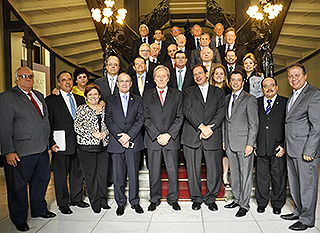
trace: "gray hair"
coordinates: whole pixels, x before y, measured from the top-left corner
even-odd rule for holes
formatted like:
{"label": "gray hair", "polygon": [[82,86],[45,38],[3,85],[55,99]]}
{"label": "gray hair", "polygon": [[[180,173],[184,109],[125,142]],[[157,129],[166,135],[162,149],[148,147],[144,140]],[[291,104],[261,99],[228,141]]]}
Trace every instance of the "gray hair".
{"label": "gray hair", "polygon": [[163,65],[159,65],[156,67],[155,68],[153,72],[153,77],[155,77],[157,71],[161,69],[165,69],[166,73],[167,73],[167,77],[170,78],[170,73],[169,68]]}
{"label": "gray hair", "polygon": [[28,67],[19,67],[15,72],[14,74],[15,80],[18,80],[19,77],[18,74],[20,70],[20,69],[25,68],[29,69],[32,73],[33,75],[33,71]]}

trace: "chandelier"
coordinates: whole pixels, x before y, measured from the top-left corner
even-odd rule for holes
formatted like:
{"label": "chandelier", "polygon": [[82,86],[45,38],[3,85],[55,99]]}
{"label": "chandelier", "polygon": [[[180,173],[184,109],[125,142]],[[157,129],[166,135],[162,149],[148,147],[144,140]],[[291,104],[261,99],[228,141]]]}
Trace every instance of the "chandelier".
{"label": "chandelier", "polygon": [[259,6],[256,5],[250,6],[246,12],[251,18],[262,21],[264,18],[265,17],[270,20],[272,20],[276,18],[282,10],[283,9],[283,5],[278,3],[274,3],[274,1],[266,0],[260,0],[260,6],[262,9],[262,14],[259,10]]}
{"label": "chandelier", "polygon": [[117,14],[117,16],[114,15],[115,10],[116,11],[114,7],[115,1],[111,0],[105,0],[104,3],[105,7],[101,9],[99,8],[92,8],[91,10],[93,19],[98,22],[101,22],[106,25],[110,25],[113,21],[114,20],[116,20],[116,22],[122,25],[125,19],[127,12],[128,11],[124,8],[122,8],[118,9]]}

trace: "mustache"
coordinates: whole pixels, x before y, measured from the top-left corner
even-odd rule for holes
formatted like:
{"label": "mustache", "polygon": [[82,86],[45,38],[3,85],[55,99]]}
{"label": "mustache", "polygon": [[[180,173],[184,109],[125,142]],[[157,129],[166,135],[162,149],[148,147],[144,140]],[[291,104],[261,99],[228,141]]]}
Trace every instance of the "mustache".
{"label": "mustache", "polygon": [[267,93],[272,92],[274,91],[272,90],[268,90]]}

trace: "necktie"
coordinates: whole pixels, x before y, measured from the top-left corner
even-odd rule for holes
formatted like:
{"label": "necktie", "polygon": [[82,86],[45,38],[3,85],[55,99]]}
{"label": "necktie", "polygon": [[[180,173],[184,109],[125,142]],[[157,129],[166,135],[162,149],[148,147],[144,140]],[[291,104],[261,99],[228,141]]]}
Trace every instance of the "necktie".
{"label": "necktie", "polygon": [[197,49],[200,49],[200,42],[198,37],[196,40],[197,42],[197,46],[196,44]]}
{"label": "necktie", "polygon": [[76,111],[75,103],[74,102],[70,93],[67,94],[68,98],[69,96],[70,107],[71,105],[71,110],[72,118],[74,119]]}
{"label": "necktie", "polygon": [[267,101],[268,104],[266,108],[266,114],[268,115],[271,111],[271,105],[272,101],[273,100],[269,99]]}
{"label": "necktie", "polygon": [[210,69],[209,64],[206,64],[205,66],[208,72],[211,73],[209,72],[210,70],[209,71],[209,67]]}
{"label": "necktie", "polygon": [[182,71],[184,70],[178,70],[179,74],[179,75],[178,90],[182,91],[183,82],[182,81]]}
{"label": "necktie", "polygon": [[218,38],[218,46],[221,46],[222,45],[222,41],[221,38]]}
{"label": "necktie", "polygon": [[30,96],[31,101],[35,107],[42,118],[43,118],[43,116],[39,107],[37,103],[33,97],[31,92],[28,92],[29,98]]}
{"label": "necktie", "polygon": [[142,41],[144,43],[146,43],[146,38],[143,38]]}
{"label": "necktie", "polygon": [[297,95],[298,92],[296,90],[292,96],[292,98],[291,98],[289,103],[288,106],[288,112],[290,110],[296,99]]}
{"label": "necktie", "polygon": [[138,87],[140,95],[141,96],[142,96],[144,88],[143,81],[142,77],[144,76],[140,75],[138,81]]}
{"label": "necktie", "polygon": [[237,95],[235,94],[233,94],[233,101],[231,107],[231,113],[232,111],[232,110],[236,101]]}
{"label": "necktie", "polygon": [[124,101],[123,102],[123,106],[124,116],[126,117],[127,112],[128,102],[127,97],[128,99],[127,95],[123,95]]}
{"label": "necktie", "polygon": [[163,106],[164,102],[162,94],[164,93],[164,90],[161,90],[160,93],[160,101],[162,106]]}
{"label": "necktie", "polygon": [[113,94],[114,88],[114,78],[112,77],[110,77],[110,88],[111,94]]}
{"label": "necktie", "polygon": [[227,50],[226,51],[226,52],[230,50],[230,46],[228,45],[226,45]]}
{"label": "necktie", "polygon": [[176,67],[176,64],[174,62],[173,66],[175,70]]}
{"label": "necktie", "polygon": [[233,70],[233,66],[230,66],[229,68],[229,72],[230,74]]}

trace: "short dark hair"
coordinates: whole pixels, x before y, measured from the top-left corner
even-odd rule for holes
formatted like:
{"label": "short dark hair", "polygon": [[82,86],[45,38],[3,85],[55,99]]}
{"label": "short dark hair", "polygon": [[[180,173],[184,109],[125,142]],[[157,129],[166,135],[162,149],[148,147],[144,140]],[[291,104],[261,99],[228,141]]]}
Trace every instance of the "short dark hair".
{"label": "short dark hair", "polygon": [[287,69],[288,72],[291,68],[296,67],[298,67],[302,69],[303,76],[304,75],[307,73],[306,70],[305,66],[299,63],[294,63],[290,65],[289,65]]}
{"label": "short dark hair", "polygon": [[64,73],[65,73],[69,74],[72,79],[72,75],[71,72],[69,72],[64,70],[60,72],[57,76],[57,80],[60,84],[60,76]]}
{"label": "short dark hair", "polygon": [[262,80],[261,85],[262,88],[263,84],[264,80],[265,82],[265,79],[269,78],[274,80],[276,86],[278,86],[277,81],[274,77],[266,77],[266,78]]}
{"label": "short dark hair", "polygon": [[88,70],[84,67],[79,67],[77,68],[76,68],[73,74],[74,80],[75,81],[76,81],[78,76],[81,74],[85,74],[87,77],[89,81],[89,79],[90,75]]}
{"label": "short dark hair", "polygon": [[242,78],[242,81],[244,81],[245,77],[243,72],[239,70],[234,70],[230,75],[230,80],[232,76],[232,75],[236,74],[240,74]]}
{"label": "short dark hair", "polygon": [[185,52],[184,52],[180,50],[176,51],[174,55],[174,59],[176,59],[177,54],[180,54],[178,53],[183,54],[186,56],[184,57],[187,57]]}
{"label": "short dark hair", "polygon": [[193,72],[195,68],[199,67],[203,67],[202,68],[205,74],[208,72],[207,68],[202,64],[199,63],[199,64],[194,65],[192,68],[192,72]]}
{"label": "short dark hair", "polygon": [[89,84],[85,89],[84,95],[87,97],[87,95],[91,90],[96,89],[98,92],[100,96],[101,94],[101,90],[99,86],[95,84]]}

